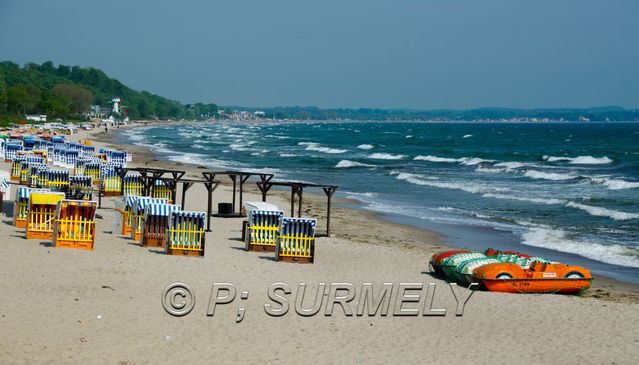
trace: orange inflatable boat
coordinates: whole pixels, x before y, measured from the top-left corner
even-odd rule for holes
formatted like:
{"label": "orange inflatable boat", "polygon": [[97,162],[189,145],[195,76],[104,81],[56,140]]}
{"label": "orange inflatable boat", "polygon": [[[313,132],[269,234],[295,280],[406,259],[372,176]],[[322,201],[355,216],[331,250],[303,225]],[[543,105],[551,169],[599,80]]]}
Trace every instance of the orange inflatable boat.
{"label": "orange inflatable boat", "polygon": [[531,264],[529,269],[525,269],[516,264],[508,263],[499,263],[489,264],[476,268],[473,272],[473,278],[489,291],[515,293],[556,293],[571,294],[578,293],[589,288],[591,284],[592,278],[590,271],[582,267],[556,263],[544,263],[536,261]]}

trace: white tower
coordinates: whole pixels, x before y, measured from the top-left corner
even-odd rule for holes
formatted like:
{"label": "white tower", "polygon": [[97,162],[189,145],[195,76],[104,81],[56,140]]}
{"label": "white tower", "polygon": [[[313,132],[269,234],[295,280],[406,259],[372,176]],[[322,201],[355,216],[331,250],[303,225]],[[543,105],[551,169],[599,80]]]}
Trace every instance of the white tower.
{"label": "white tower", "polygon": [[120,114],[120,101],[121,101],[119,97],[114,97],[112,98],[113,106],[113,113],[116,114]]}

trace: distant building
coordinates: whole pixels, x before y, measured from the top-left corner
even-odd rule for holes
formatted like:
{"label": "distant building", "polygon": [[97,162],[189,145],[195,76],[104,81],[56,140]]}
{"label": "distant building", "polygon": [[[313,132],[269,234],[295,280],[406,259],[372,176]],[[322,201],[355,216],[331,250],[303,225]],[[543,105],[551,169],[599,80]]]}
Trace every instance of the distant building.
{"label": "distant building", "polygon": [[264,118],[266,114],[264,111],[255,111],[254,114],[255,117],[258,118]]}
{"label": "distant building", "polygon": [[47,116],[45,115],[25,115],[26,120],[29,120],[39,122],[46,122],[47,120]]}

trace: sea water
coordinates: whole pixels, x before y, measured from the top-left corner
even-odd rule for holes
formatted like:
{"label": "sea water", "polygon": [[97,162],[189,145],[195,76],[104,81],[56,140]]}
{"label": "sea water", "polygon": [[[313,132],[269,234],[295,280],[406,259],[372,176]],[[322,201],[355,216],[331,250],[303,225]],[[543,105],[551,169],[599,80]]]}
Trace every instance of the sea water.
{"label": "sea water", "polygon": [[282,123],[270,122],[216,122],[139,128],[127,133],[123,141],[149,147],[169,160],[199,164],[210,168],[252,170],[274,173],[279,178],[339,185],[338,195],[359,200],[358,208],[379,212],[389,219],[442,232],[456,245],[479,249],[486,246],[515,249],[589,267],[596,273],[603,273],[626,281],[639,282],[639,123],[445,123],[335,122]]}

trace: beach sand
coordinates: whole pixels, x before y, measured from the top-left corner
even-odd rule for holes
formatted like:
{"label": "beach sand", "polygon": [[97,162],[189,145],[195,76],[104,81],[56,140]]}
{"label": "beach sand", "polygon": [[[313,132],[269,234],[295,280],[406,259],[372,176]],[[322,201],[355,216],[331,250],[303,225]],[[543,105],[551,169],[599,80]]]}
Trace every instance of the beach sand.
{"label": "beach sand", "polygon": [[[10,225],[11,218],[5,215],[0,226],[0,272],[2,287],[0,298],[0,364],[26,363],[137,364],[177,363],[193,364],[242,362],[247,363],[426,363],[430,362],[489,363],[634,364],[639,353],[639,293],[636,286],[598,277],[589,293],[583,297],[555,295],[522,295],[476,292],[468,301],[462,316],[454,316],[456,300],[446,283],[429,275],[427,263],[431,254],[445,248],[439,234],[383,221],[373,214],[337,207],[332,212],[332,237],[318,238],[314,265],[276,262],[273,254],[244,251],[244,243],[240,240],[242,219],[212,218],[212,232],[207,235],[206,255],[202,258],[163,255],[160,249],[141,247],[137,243],[112,233],[114,198],[104,198],[97,222],[98,237],[93,251],[54,248],[39,240],[25,240],[23,231]],[[307,283],[311,296],[306,298],[305,307],[310,307],[318,283],[352,283],[359,293],[362,282],[370,282],[378,287],[387,283],[436,283],[433,308],[447,308],[446,316],[392,316],[396,303],[390,302],[389,316],[346,316],[338,305],[331,316],[324,316],[324,306],[313,318],[295,314],[294,303],[299,281]],[[191,313],[182,317],[173,317],[163,309],[161,298],[164,289],[173,282],[185,282],[192,287],[197,301]],[[269,284],[284,281],[292,288],[290,311],[283,317],[270,317],[264,311]],[[212,283],[234,283],[238,296],[230,305],[217,305],[214,316],[206,316]],[[190,177],[200,177],[198,167],[160,161],[147,151],[127,146],[134,154],[134,165],[170,167],[187,170]],[[319,218],[319,232],[324,229],[325,199],[305,193],[304,212],[311,212]],[[188,191],[186,209],[206,211],[206,191],[199,183]],[[231,201],[231,188],[225,183],[213,193],[214,204]],[[286,211],[289,203],[285,192],[270,193],[268,200]],[[247,184],[244,201],[260,201],[255,184]],[[245,319],[236,324],[237,312],[245,307]],[[422,308],[423,302],[404,304],[404,308]],[[247,300],[240,300],[242,290],[250,293]],[[0,167],[6,171],[9,165],[1,162]],[[5,213],[12,207],[5,201]]]}

